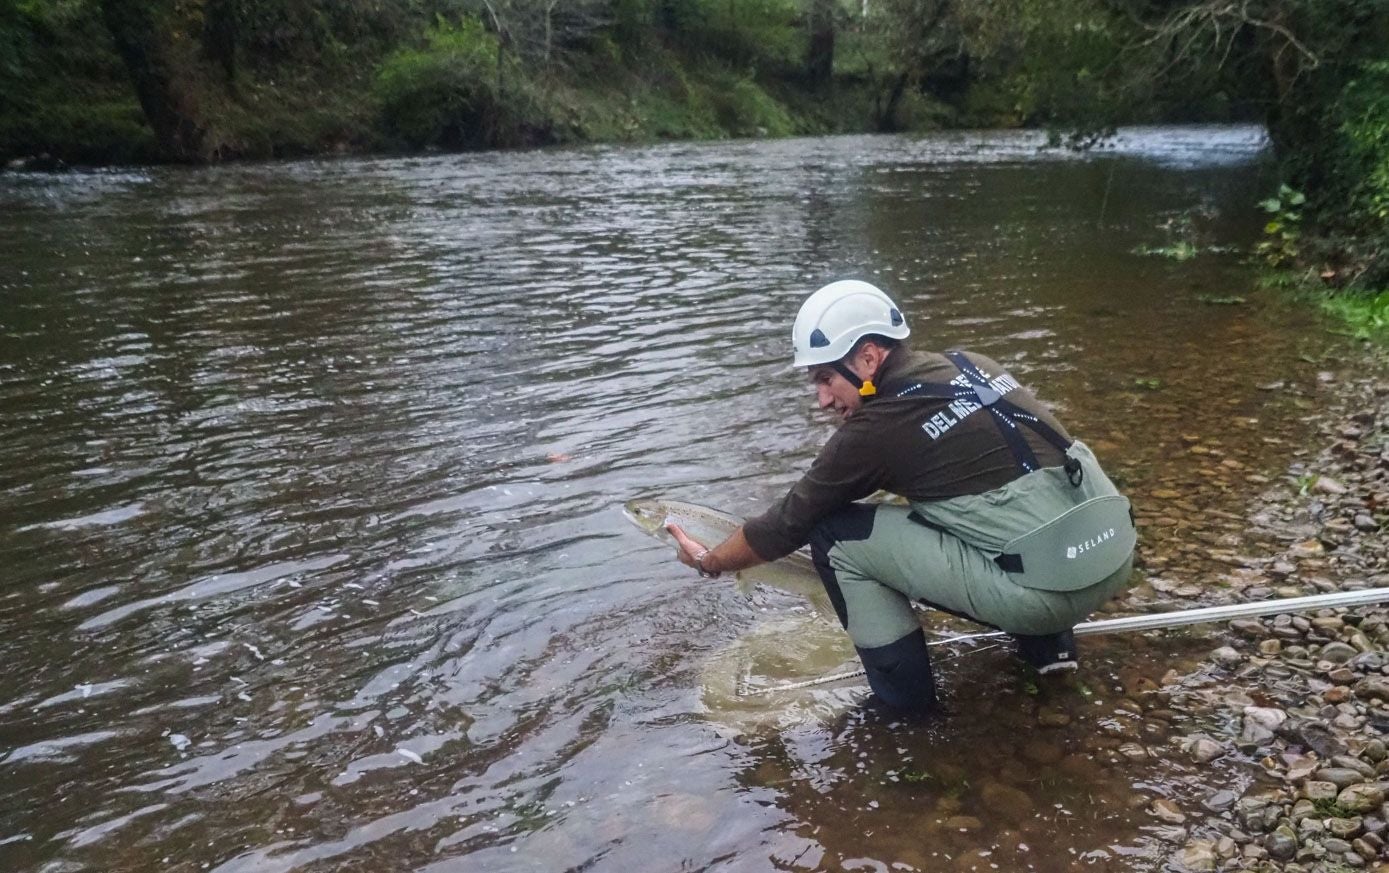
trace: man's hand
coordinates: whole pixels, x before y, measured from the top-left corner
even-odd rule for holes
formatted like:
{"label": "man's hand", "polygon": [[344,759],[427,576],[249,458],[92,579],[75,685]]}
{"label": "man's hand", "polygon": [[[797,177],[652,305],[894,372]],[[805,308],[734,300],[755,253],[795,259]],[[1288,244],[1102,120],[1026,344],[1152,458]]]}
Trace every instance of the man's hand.
{"label": "man's hand", "polygon": [[697,570],[702,570],[695,558],[708,551],[706,547],[691,538],[677,524],[668,524],[665,529],[670,533],[677,543],[677,559],[682,563]]}

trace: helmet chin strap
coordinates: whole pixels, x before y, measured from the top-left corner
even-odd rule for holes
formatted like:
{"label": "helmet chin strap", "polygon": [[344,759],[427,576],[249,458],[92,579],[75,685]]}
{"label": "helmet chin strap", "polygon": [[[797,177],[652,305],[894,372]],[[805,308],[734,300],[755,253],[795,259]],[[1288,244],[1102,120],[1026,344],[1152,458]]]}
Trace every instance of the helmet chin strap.
{"label": "helmet chin strap", "polygon": [[857,389],[860,396],[866,400],[877,395],[877,389],[871,378],[867,380],[862,379],[849,368],[842,359],[832,363],[831,366],[844,378]]}

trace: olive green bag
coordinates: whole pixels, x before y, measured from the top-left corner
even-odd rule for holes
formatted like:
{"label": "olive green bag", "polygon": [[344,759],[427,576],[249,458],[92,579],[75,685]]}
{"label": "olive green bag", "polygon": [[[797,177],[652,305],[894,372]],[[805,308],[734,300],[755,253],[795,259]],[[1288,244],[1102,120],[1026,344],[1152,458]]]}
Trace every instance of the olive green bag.
{"label": "olive green bag", "polygon": [[1074,592],[1098,583],[1120,569],[1133,552],[1137,537],[1129,504],[1103,472],[1091,451],[1080,441],[1073,442],[1066,455],[1080,466],[1074,477],[1061,467],[1041,468],[993,491],[936,501],[913,502],[914,514],[928,525],[945,531],[995,556],[994,561],[1017,586],[1057,592]]}
{"label": "olive green bag", "polygon": [[1063,592],[1075,591],[1089,586],[1119,569],[1133,552],[1138,537],[1130,513],[1130,502],[1120,494],[1090,498],[1051,521],[1007,542],[996,561],[1015,583],[1027,588]]}

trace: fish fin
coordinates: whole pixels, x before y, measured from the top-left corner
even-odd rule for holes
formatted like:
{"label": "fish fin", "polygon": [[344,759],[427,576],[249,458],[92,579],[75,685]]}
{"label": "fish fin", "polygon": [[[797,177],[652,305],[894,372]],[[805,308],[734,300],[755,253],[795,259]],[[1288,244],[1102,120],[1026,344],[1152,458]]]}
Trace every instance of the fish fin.
{"label": "fish fin", "polygon": [[735,583],[736,590],[745,597],[751,597],[753,594],[757,584],[741,572],[735,572],[733,576]]}

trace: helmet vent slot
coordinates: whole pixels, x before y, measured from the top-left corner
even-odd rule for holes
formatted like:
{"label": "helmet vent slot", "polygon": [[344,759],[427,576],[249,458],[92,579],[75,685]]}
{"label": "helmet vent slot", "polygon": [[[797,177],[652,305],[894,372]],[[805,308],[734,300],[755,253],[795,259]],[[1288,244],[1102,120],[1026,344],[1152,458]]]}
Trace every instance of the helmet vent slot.
{"label": "helmet vent slot", "polygon": [[892,308],[890,311],[890,322],[893,326],[897,326],[903,324],[904,320],[902,315],[898,309]]}
{"label": "helmet vent slot", "polygon": [[829,346],[830,342],[824,333],[820,329],[816,329],[811,334],[809,340],[809,345],[814,348],[819,348]]}

